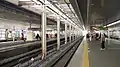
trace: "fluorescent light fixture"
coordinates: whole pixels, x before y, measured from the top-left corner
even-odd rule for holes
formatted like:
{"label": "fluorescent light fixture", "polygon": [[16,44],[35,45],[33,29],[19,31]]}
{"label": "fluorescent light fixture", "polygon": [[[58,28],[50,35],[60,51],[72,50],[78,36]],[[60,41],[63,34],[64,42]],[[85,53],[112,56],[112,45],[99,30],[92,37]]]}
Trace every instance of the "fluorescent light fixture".
{"label": "fluorescent light fixture", "polygon": [[106,27],[108,26],[103,26]]}
{"label": "fluorescent light fixture", "polygon": [[[72,25],[76,25],[77,24],[73,23],[71,19],[70,19],[64,14],[60,11],[53,5],[49,2],[50,1],[45,0],[45,6],[49,6],[49,8],[47,8],[47,10],[50,8],[52,9],[61,16],[67,19],[67,21],[71,23]],[[33,1],[38,4],[41,4],[39,1],[43,2],[44,4],[44,0],[38,0],[40,1],[35,0],[18,0],[21,1]],[[35,6],[31,6],[37,8],[38,9],[42,6],[39,5],[33,5]],[[39,8],[39,6],[40,6],[40,7]],[[72,7],[72,6],[71,5],[71,7]],[[42,9],[41,8],[41,10],[42,10]],[[51,12],[52,12],[53,11],[51,11]],[[38,13],[38,12],[37,11],[37,13]],[[54,14],[54,13],[53,12],[53,14]],[[50,11],[50,10],[49,10],[49,11]]]}
{"label": "fluorescent light fixture", "polygon": [[107,27],[112,26],[116,24],[120,23],[120,20],[117,21],[107,25]]}
{"label": "fluorescent light fixture", "polygon": [[32,0],[38,4],[43,5],[41,3],[36,0]]}
{"label": "fluorescent light fixture", "polygon": [[55,0],[52,1],[55,3],[57,3],[57,1]]}
{"label": "fluorescent light fixture", "polygon": [[71,25],[75,25],[76,24],[71,21],[73,20],[71,20],[65,15],[55,7],[48,1],[47,0],[45,4],[55,11],[56,12],[61,16],[64,16],[62,17],[67,18],[67,20],[71,23],[73,24]]}
{"label": "fluorescent light fixture", "polygon": [[21,1],[32,1],[30,0],[18,0]]}
{"label": "fluorescent light fixture", "polygon": [[84,31],[85,29],[84,24],[83,26]]}

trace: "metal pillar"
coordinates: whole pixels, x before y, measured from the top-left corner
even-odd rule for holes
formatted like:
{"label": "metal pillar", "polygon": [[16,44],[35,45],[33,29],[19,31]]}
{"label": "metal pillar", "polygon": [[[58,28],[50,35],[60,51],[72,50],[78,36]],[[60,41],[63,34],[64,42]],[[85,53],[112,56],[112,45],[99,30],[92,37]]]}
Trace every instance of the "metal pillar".
{"label": "metal pillar", "polygon": [[30,21],[30,27],[31,29],[31,24],[32,24]]}
{"label": "metal pillar", "polygon": [[77,38],[79,37],[79,33],[78,35],[79,30],[77,30]]}
{"label": "metal pillar", "polygon": [[108,29],[108,45],[110,45],[110,33]]}
{"label": "metal pillar", "polygon": [[80,29],[78,32],[78,37],[80,37]]}
{"label": "metal pillar", "polygon": [[67,23],[65,23],[65,45],[67,42]]}
{"label": "metal pillar", "polygon": [[71,27],[71,42],[73,38],[72,37],[73,32],[72,29],[72,24]]}
{"label": "metal pillar", "polygon": [[76,39],[76,28],[74,28],[74,39]]}
{"label": "metal pillar", "polygon": [[76,40],[78,36],[78,30],[76,28]]}
{"label": "metal pillar", "polygon": [[75,27],[75,41],[77,38],[76,39],[77,36],[77,29]]}
{"label": "metal pillar", "polygon": [[73,32],[74,30],[74,41],[75,39],[75,26]]}
{"label": "metal pillar", "polygon": [[79,30],[77,30],[78,31],[77,34],[79,38]]}
{"label": "metal pillar", "polygon": [[78,33],[78,29],[77,31],[77,39],[79,35]]}
{"label": "metal pillar", "polygon": [[74,40],[74,27],[72,25],[72,40]]}
{"label": "metal pillar", "polygon": [[75,34],[76,32],[76,37],[75,37],[77,40],[77,29],[76,27]]}
{"label": "metal pillar", "polygon": [[69,38],[70,40],[69,41],[71,42],[71,24],[69,24],[69,31],[70,37]]}
{"label": "metal pillar", "polygon": [[60,48],[60,16],[57,16],[57,50],[61,49]]}
{"label": "metal pillar", "polygon": [[72,40],[74,40],[74,27],[72,25]]}
{"label": "metal pillar", "polygon": [[45,5],[41,6],[43,7],[42,18],[42,59],[46,59],[46,14],[45,10],[46,12]]}
{"label": "metal pillar", "polygon": [[12,36],[13,40],[14,43],[15,41],[15,26],[13,26]]}

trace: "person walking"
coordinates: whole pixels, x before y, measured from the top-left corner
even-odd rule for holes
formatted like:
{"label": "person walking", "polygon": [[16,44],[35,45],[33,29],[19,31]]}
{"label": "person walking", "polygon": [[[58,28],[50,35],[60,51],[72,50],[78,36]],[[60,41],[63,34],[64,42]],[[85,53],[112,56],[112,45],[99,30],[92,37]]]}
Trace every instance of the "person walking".
{"label": "person walking", "polygon": [[105,33],[104,33],[102,34],[101,35],[101,50],[105,50]]}
{"label": "person walking", "polygon": [[97,41],[99,39],[99,35],[100,34],[96,33],[96,37],[95,37]]}

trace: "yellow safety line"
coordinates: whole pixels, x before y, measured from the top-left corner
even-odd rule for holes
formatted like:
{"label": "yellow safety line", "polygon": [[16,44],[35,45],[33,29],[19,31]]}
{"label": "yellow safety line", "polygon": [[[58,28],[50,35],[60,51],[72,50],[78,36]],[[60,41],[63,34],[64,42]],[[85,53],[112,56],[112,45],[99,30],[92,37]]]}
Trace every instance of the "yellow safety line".
{"label": "yellow safety line", "polygon": [[84,53],[83,64],[84,66],[82,67],[89,67],[89,63],[88,52],[88,46],[87,42],[84,42]]}

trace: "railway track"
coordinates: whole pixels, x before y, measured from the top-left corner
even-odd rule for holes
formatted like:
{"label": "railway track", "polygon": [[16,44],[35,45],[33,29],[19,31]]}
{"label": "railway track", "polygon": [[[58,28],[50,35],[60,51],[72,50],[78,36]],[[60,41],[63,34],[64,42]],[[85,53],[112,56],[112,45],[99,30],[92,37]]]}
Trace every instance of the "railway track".
{"label": "railway track", "polygon": [[[16,49],[17,50],[19,51],[16,51],[20,53],[16,53],[15,49],[11,50],[9,51],[2,52],[0,53],[1,55],[10,54],[11,52],[11,55],[4,57],[4,58],[3,60],[1,56],[0,62],[0,66],[3,67],[12,67],[17,66],[24,63],[29,61],[30,60],[32,59],[30,58],[36,58],[37,56],[41,57],[41,50],[42,50],[40,45],[42,44],[38,43],[32,46],[28,46],[19,48]],[[47,44],[47,51],[48,53],[46,54],[50,54],[49,50],[50,52],[52,49],[52,52],[56,50],[57,49],[53,49],[56,48],[57,43],[56,42],[58,41],[54,40],[51,40],[53,41],[48,41]],[[64,42],[64,38],[61,39],[61,44],[65,43]],[[22,50],[23,48],[23,52]]]}

